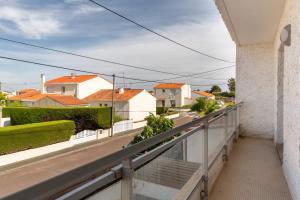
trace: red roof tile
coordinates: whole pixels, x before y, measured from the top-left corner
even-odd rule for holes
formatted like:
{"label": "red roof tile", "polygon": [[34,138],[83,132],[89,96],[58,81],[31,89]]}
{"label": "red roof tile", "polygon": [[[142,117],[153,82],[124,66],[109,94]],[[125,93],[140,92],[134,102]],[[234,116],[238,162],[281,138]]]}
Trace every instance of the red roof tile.
{"label": "red roof tile", "polygon": [[[117,101],[127,101],[129,100],[144,90],[142,89],[124,89],[124,93],[120,93],[119,90],[115,90],[114,96],[114,100]],[[111,101],[112,99],[112,90],[101,90],[85,98],[84,100],[88,102],[93,101]]]}
{"label": "red roof tile", "polygon": [[162,83],[157,85],[153,88],[158,89],[180,89],[183,85],[184,87],[185,83]]}
{"label": "red roof tile", "polygon": [[81,83],[86,81],[97,77],[97,75],[76,75],[74,76],[64,76],[54,79],[47,81],[46,84],[50,84],[63,83]]}
{"label": "red roof tile", "polygon": [[203,91],[193,91],[193,93],[203,96],[208,97],[213,97],[214,95],[210,93]]}
{"label": "red roof tile", "polygon": [[48,95],[47,97],[63,105],[87,105],[88,103],[73,96],[69,96],[57,95]]}

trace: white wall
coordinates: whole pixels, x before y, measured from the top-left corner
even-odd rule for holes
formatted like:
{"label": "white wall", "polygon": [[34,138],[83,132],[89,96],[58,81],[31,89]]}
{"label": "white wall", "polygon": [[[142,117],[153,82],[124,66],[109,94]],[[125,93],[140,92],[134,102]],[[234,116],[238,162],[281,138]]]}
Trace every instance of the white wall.
{"label": "white wall", "polygon": [[129,102],[130,113],[129,114],[129,119],[131,119],[135,122],[144,120],[149,114],[150,112],[148,111],[153,111],[150,113],[156,114],[156,98],[151,95],[150,93],[145,90],[144,90],[132,98]]}
{"label": "white wall", "polygon": [[[115,114],[121,116],[123,119],[124,120],[130,119],[129,112],[129,103],[124,101],[120,102],[116,101],[114,103],[115,110]],[[111,107],[112,106],[112,102],[110,101],[91,101],[89,102],[90,106],[107,106]]]}
{"label": "white wall", "polygon": [[274,65],[274,59],[273,44],[262,44],[258,45],[250,45],[237,47],[237,66],[236,77],[237,81],[236,86],[236,96],[237,102],[243,101],[244,103],[241,109],[241,131],[243,135],[257,136],[267,138],[273,138],[275,129],[275,125],[274,121],[275,115],[275,91],[276,85],[275,74],[276,68]]}
{"label": "white wall", "polygon": [[165,92],[163,92],[163,89],[155,89],[155,96],[158,100],[158,106],[160,107],[162,106],[161,101],[163,98],[165,101],[165,107],[171,107],[170,99],[171,100],[175,100],[176,102],[176,107],[180,107],[185,105],[185,98],[191,98],[191,90],[190,85],[185,85],[178,89],[165,89],[164,88]]}
{"label": "white wall", "polygon": [[89,80],[79,84],[78,87],[78,98],[81,99],[82,99],[102,89],[112,89],[113,87],[112,83],[100,77],[95,77],[97,78],[91,79]]}
{"label": "white wall", "polygon": [[284,61],[284,111],[283,116],[284,122],[283,133],[284,147],[283,164],[284,172],[294,200],[300,200],[300,100],[299,102],[300,94],[300,52],[300,14],[300,0],[288,0],[284,13],[282,17],[275,44],[274,52],[276,54],[279,47],[279,35],[284,26],[291,24],[292,29],[291,38],[291,46],[285,46]]}
{"label": "white wall", "polygon": [[[46,92],[49,93],[59,94],[63,95],[67,95],[76,96],[77,86],[77,84],[47,84],[46,87]],[[63,85],[65,88],[65,93],[62,93],[62,89]]]}
{"label": "white wall", "polygon": [[[112,83],[100,77],[95,77],[97,78],[94,78],[78,84],[72,84],[68,83],[62,84],[48,84],[46,85],[46,89],[47,93],[51,93],[74,96],[80,99],[82,99],[102,89],[112,89],[113,87]],[[62,89],[63,85],[66,89],[65,93],[62,93]]]}

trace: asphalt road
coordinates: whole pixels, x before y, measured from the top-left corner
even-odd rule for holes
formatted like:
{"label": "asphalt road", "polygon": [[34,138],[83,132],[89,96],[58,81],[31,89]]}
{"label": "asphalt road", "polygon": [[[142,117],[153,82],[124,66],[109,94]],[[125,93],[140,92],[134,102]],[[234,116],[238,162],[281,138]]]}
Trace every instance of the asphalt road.
{"label": "asphalt road", "polygon": [[[120,150],[130,142],[136,134],[137,134],[141,131],[133,131],[128,134],[114,137],[108,140],[101,143],[95,144],[84,148],[62,154],[38,161],[22,166],[16,168],[3,171],[0,172],[0,198],[16,191],[21,190],[29,186],[34,185],[42,181],[46,180],[50,178],[98,159]],[[188,122],[192,120],[192,116],[186,116],[174,120],[176,125],[179,126]]]}

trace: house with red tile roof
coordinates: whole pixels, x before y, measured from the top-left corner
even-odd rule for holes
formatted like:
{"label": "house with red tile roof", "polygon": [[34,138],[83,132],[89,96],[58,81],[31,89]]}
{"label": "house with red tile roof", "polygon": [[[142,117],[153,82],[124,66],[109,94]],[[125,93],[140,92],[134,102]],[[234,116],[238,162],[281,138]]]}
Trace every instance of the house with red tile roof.
{"label": "house with red tile roof", "polygon": [[[73,96],[79,99],[83,99],[92,94],[100,90],[105,89],[111,89],[113,88],[113,84],[109,81],[97,75],[80,75],[72,74],[69,76],[64,76],[60,77],[44,82],[42,87],[42,91],[45,91],[45,93],[52,94],[58,94],[62,95]],[[46,78],[42,78],[43,81]]]}
{"label": "house with red tile roof", "polygon": [[23,105],[31,107],[69,107],[86,106],[89,104],[88,103],[73,96],[54,94],[43,94],[39,91],[35,90],[26,90],[19,91],[19,95],[14,96],[8,99],[11,101],[20,101]]}
{"label": "house with red tile roof", "polygon": [[215,95],[214,95],[211,93],[210,93],[203,91],[198,90],[194,90],[193,92],[192,90],[192,98],[195,99],[199,97],[202,97],[208,99],[215,99]]}
{"label": "house with red tile roof", "polygon": [[92,106],[112,106],[112,95],[114,98],[114,102],[115,114],[121,116],[124,120],[129,119],[135,122],[144,120],[150,113],[156,114],[156,98],[144,89],[127,89],[119,88],[121,89],[116,89],[113,94],[113,90],[100,90],[83,99],[83,100],[87,102]]}
{"label": "house with red tile roof", "polygon": [[181,107],[185,105],[189,104],[191,97],[191,86],[185,83],[160,83],[162,84],[157,84],[154,88],[154,96],[156,97],[157,101],[157,106],[160,107]]}

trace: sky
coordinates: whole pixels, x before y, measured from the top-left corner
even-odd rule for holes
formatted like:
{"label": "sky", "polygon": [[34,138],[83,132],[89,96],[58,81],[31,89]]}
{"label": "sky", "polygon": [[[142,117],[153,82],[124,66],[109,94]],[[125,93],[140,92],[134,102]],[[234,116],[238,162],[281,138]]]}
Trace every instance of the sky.
{"label": "sky", "polygon": [[[193,85],[193,89],[207,89],[211,87],[200,85],[225,84],[229,78],[236,76],[234,67],[203,75],[192,79],[192,74],[233,65],[229,63],[214,60],[183,48],[142,29],[86,0],[51,0],[47,1],[35,0],[0,0],[0,37],[11,39],[71,52],[97,58],[110,60],[127,64],[186,75],[186,78],[173,79],[169,82],[186,82]],[[216,7],[213,0],[95,0],[98,2],[162,34],[193,48],[214,56],[228,60],[235,61],[235,47]],[[156,80],[176,77],[172,75],[164,74],[136,69],[100,62],[15,44],[0,40],[0,55],[10,57],[59,66],[85,70],[99,73],[103,73],[149,80]],[[72,71],[53,69],[42,66],[0,59],[0,82],[2,82],[2,89],[11,91],[26,88],[40,88],[40,74],[44,72],[47,80],[64,75],[69,75]],[[154,83],[147,83],[129,84],[136,81],[119,78],[116,81],[118,87],[144,88],[150,90],[154,87]],[[221,86],[226,90],[226,85]]]}

